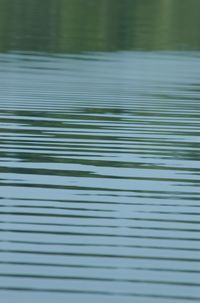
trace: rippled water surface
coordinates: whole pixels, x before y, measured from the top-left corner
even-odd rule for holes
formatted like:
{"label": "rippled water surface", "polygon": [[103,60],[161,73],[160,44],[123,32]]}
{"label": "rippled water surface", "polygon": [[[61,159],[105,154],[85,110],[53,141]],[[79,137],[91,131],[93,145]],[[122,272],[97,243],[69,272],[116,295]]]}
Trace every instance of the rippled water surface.
{"label": "rippled water surface", "polygon": [[200,302],[200,115],[200,72],[199,33],[195,5],[199,5],[199,1],[191,0],[190,11],[186,0],[161,1],[137,1],[112,2],[112,0],[96,2],[85,0],[86,7],[85,11],[81,0],[46,1],[28,0],[8,5],[8,1],[0,1],[0,41],[0,238],[0,295],[2,303],[67,303],[159,303]]}
{"label": "rippled water surface", "polygon": [[2,84],[0,101],[1,145],[0,201],[1,209],[1,276],[0,283],[4,302],[16,302],[15,297],[19,298],[17,302],[67,302],[103,302],[168,302],[200,300],[199,263],[200,259],[199,230],[199,182],[199,140],[200,122],[199,87],[200,65],[198,54],[122,52],[53,57],[25,54],[1,55],[0,75]]}

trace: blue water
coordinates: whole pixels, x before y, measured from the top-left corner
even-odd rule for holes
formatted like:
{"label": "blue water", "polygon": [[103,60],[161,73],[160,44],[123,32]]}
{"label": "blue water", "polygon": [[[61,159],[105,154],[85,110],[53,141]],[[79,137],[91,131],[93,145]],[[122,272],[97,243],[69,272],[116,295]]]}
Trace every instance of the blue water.
{"label": "blue water", "polygon": [[105,302],[132,303],[167,302],[200,302],[200,246],[199,235],[200,167],[199,162],[200,102],[200,64],[198,52],[135,52],[88,53],[75,55],[52,55],[24,52],[0,54],[0,207],[0,292],[3,303],[30,302],[58,302]]}

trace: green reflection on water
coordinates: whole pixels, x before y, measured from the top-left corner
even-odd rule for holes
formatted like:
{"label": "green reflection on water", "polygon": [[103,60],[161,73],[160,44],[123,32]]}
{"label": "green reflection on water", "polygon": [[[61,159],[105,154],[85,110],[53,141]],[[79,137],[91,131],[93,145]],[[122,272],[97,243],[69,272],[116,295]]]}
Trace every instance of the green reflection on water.
{"label": "green reflection on water", "polygon": [[116,0],[42,0],[22,0],[14,1],[0,0],[0,52],[6,52],[11,50],[57,52],[107,51],[137,49],[150,50],[200,50],[200,38],[199,34],[200,22],[199,16],[200,6],[199,0]]}

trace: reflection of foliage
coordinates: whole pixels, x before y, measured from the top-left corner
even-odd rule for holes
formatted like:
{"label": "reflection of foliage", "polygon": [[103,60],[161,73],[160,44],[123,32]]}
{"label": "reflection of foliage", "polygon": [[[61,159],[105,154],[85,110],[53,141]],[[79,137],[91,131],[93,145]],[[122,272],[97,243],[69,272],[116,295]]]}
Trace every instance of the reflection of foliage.
{"label": "reflection of foliage", "polygon": [[22,0],[14,1],[0,0],[0,51],[19,50],[58,52],[103,51],[130,49],[143,49],[147,50],[160,49],[190,49],[195,50],[200,49],[200,40],[199,36],[200,20],[198,14],[200,7],[200,0],[134,0],[136,1],[128,0],[60,0]]}

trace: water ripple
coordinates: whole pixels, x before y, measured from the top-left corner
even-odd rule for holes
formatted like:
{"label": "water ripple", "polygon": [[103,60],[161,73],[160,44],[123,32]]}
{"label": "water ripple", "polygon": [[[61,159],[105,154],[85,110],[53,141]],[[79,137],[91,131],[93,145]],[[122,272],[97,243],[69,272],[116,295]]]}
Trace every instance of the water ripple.
{"label": "water ripple", "polygon": [[0,56],[0,76],[2,83],[0,93],[0,162],[0,288],[3,298],[24,298],[28,302],[30,297],[49,302],[99,302],[105,301],[120,302],[199,302],[200,253],[199,228],[200,217],[199,200],[200,196],[199,141],[200,126],[199,81],[200,69],[199,58],[192,53],[166,53],[121,52],[113,53],[59,56],[50,57],[43,55],[14,53]]}

